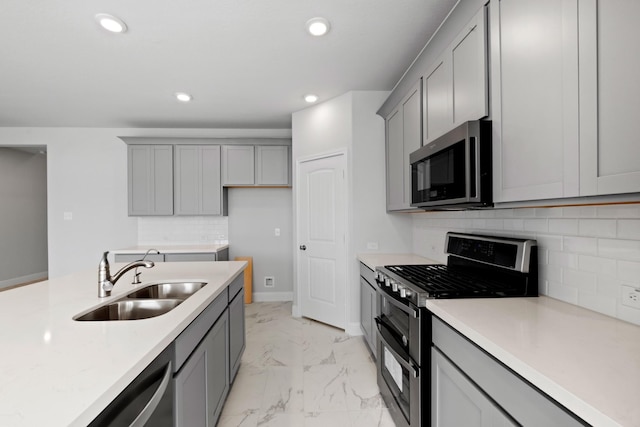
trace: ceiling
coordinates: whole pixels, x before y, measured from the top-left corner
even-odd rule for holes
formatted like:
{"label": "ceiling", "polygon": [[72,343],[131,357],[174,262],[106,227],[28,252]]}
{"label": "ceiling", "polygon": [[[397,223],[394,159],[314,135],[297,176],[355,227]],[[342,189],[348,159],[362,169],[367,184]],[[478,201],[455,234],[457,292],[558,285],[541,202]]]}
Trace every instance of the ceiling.
{"label": "ceiling", "polygon": [[[391,90],[454,5],[455,0],[2,0],[0,31],[0,126],[51,127],[234,128],[290,128],[291,113],[308,107],[302,96],[314,92],[321,102],[351,90]],[[95,23],[94,15],[107,12],[127,22],[128,30],[125,34],[109,34]],[[305,31],[305,22],[316,15],[331,21],[331,31],[325,37],[313,37]],[[173,96],[178,91],[190,92],[194,99],[189,103],[180,103]]]}

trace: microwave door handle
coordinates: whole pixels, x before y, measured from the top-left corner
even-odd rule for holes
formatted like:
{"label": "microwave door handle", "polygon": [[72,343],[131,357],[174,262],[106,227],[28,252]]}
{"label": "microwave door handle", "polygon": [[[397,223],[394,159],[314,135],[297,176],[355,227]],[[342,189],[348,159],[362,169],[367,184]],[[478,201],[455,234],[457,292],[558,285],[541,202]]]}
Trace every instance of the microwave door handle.
{"label": "microwave door handle", "polygon": [[[479,149],[480,149],[477,137],[470,137],[470,141],[474,148],[475,157],[471,160],[475,163],[475,173],[476,177],[480,177],[480,154]],[[476,178],[475,180],[475,198],[478,199],[480,194],[480,179]]]}

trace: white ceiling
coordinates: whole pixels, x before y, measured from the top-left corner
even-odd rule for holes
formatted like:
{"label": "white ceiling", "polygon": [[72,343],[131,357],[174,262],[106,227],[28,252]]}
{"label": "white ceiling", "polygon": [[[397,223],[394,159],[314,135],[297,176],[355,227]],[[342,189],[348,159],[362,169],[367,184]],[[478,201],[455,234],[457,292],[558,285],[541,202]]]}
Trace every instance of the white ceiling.
{"label": "white ceiling", "polygon": [[[323,101],[352,90],[391,90],[457,0],[0,0],[0,126],[223,128],[288,128],[291,124],[291,113],[308,107],[301,97],[313,92]],[[94,19],[96,13],[110,13],[124,20],[130,29],[124,34],[111,34],[98,27]],[[305,22],[316,15],[330,19],[332,27],[328,35],[318,38],[305,33]],[[194,100],[187,104],[180,103],[172,96],[177,90],[193,94]]]}

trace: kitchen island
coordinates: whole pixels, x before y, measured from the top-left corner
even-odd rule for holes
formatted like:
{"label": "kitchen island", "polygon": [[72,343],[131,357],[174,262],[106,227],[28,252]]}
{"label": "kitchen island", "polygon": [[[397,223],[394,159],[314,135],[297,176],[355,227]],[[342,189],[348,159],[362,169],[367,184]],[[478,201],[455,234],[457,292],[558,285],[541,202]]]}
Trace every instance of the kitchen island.
{"label": "kitchen island", "polygon": [[[100,299],[97,295],[97,268],[84,271],[0,293],[0,341],[2,348],[0,359],[0,425],[4,427],[23,426],[86,426],[217,297],[240,275],[246,266],[246,261],[233,262],[208,262],[158,263],[151,269],[142,268],[141,285],[132,285],[133,271],[128,272],[117,282],[110,297]],[[180,281],[203,281],[209,283],[168,313],[149,319],[128,321],[82,322],[72,320],[74,316],[151,283],[165,280]],[[112,264],[112,272],[117,271],[123,264]]]}

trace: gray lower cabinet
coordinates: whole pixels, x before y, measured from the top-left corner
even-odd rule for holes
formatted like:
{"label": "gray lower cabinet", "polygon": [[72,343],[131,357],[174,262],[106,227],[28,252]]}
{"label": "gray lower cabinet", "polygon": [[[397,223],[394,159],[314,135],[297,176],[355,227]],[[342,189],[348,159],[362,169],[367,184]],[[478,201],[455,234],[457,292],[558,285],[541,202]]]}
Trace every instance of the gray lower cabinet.
{"label": "gray lower cabinet", "polygon": [[374,358],[377,353],[377,346],[375,317],[379,314],[377,293],[374,284],[373,271],[361,263],[360,266],[360,311],[361,309],[360,320],[361,327],[366,342],[370,349]]}
{"label": "gray lower cabinet", "polygon": [[128,216],[173,215],[173,147],[165,145],[129,145],[128,150]]}
{"label": "gray lower cabinet", "polygon": [[174,341],[175,357],[174,385],[175,389],[175,427],[215,427],[232,383],[240,365],[240,360],[245,347],[244,298],[244,277],[240,274]]}
{"label": "gray lower cabinet", "polygon": [[432,375],[431,383],[432,395],[432,426],[513,426],[517,425],[530,426],[548,426],[567,427],[588,425],[573,414],[503,365],[438,318],[433,317]]}
{"label": "gray lower cabinet", "polygon": [[[178,253],[147,254],[146,259],[155,262],[187,262],[210,261],[228,261],[228,248],[227,248],[214,252],[200,252]],[[140,253],[114,254],[114,262],[133,262],[141,259],[146,255],[142,252]]]}
{"label": "gray lower cabinet", "polygon": [[229,346],[230,368],[230,383],[234,380],[239,368],[242,355],[245,348],[245,318],[244,295],[244,288],[241,289],[231,300],[229,304]]}

